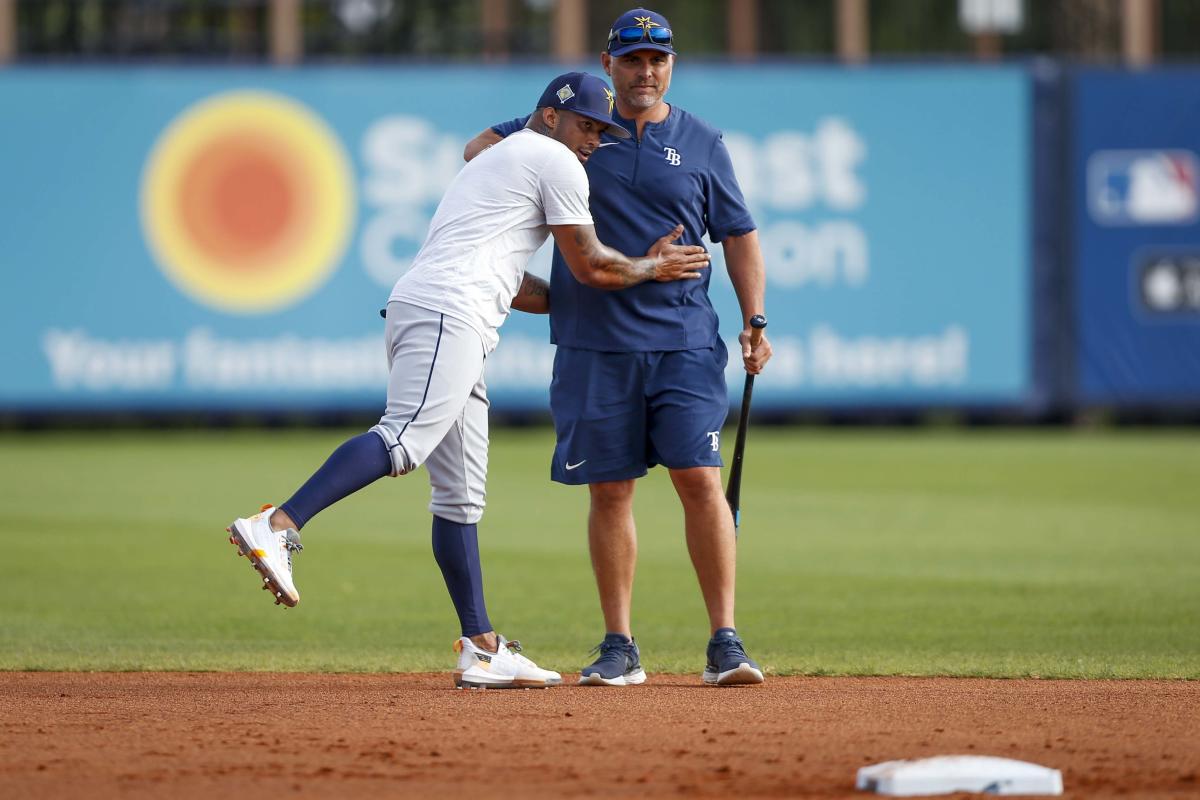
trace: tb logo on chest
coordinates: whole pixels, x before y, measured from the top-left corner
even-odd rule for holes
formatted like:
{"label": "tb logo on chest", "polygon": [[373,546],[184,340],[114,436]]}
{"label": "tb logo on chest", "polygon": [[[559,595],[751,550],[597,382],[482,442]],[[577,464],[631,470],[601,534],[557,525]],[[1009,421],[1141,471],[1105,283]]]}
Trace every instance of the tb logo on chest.
{"label": "tb logo on chest", "polygon": [[664,147],[665,155],[665,159],[667,163],[673,166],[679,166],[681,163],[681,154],[675,149],[671,147]]}

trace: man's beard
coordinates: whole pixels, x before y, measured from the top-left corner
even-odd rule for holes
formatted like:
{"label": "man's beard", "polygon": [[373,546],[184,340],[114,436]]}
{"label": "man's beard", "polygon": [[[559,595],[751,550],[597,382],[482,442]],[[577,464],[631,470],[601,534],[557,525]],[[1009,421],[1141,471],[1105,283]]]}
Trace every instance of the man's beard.
{"label": "man's beard", "polygon": [[[661,98],[661,94],[656,87],[645,87],[639,86],[632,88],[630,92],[623,98],[628,105],[638,108],[649,108],[654,106]],[[653,90],[654,94],[643,94],[632,91],[640,88],[648,88]]]}

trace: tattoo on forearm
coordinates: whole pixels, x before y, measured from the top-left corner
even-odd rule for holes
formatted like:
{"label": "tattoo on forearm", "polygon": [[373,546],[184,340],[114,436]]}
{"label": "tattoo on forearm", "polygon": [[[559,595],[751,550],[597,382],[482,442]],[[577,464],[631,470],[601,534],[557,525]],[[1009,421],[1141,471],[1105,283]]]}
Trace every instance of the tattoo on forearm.
{"label": "tattoo on forearm", "polygon": [[628,287],[654,278],[654,266],[652,260],[643,258],[634,260],[629,259],[622,254],[602,244],[595,235],[593,229],[580,227],[575,230],[574,237],[581,252],[592,267],[608,273],[619,281],[621,287]]}
{"label": "tattoo on forearm", "polygon": [[544,280],[536,276],[526,274],[524,278],[518,293],[520,295],[537,297],[550,295],[549,284]]}

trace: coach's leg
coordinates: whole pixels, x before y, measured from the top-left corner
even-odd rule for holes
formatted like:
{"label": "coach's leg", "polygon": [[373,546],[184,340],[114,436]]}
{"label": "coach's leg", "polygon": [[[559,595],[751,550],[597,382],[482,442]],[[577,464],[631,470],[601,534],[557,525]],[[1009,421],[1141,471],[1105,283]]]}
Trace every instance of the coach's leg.
{"label": "coach's leg", "polygon": [[709,616],[712,634],[721,628],[734,628],[736,555],[735,532],[731,514],[725,501],[719,467],[692,467],[670,470],[671,478],[684,509],[686,537],[689,554],[695,570]]}
{"label": "coach's leg", "polygon": [[711,348],[661,353],[646,377],[650,407],[648,433],[652,461],[667,466],[684,511],[687,547],[702,591],[713,632],[720,628],[734,627],[735,532],[721,484],[720,432],[728,413],[728,394],[723,372],[729,358],[724,345],[718,338]]}
{"label": "coach's leg", "polygon": [[623,480],[589,484],[590,506],[588,522],[589,548],[607,633],[619,633],[631,639],[631,605],[637,554],[636,531],[633,512],[635,480]]}

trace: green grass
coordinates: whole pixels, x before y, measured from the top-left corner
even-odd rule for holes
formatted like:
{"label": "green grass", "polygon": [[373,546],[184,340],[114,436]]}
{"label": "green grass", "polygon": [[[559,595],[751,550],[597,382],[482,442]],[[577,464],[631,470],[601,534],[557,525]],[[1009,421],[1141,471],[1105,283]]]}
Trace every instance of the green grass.
{"label": "green grass", "polygon": [[[758,428],[752,433],[739,555],[739,628],[759,662],[776,674],[895,674],[995,676],[1200,678],[1200,436],[1194,431],[816,431]],[[341,431],[0,434],[0,669],[182,669],[396,671],[448,669],[457,626],[430,549],[425,473],[378,483],[320,515],[307,529],[296,575],[304,600],[294,611],[273,606],[246,560],[237,558],[222,529],[231,518],[287,497],[347,434]],[[586,490],[548,481],[549,430],[500,430],[493,437],[488,511],[480,532],[491,618],[503,633],[523,640],[540,664],[577,671],[603,632],[585,542]],[[663,470],[638,483],[637,510],[641,551],[635,598],[635,628],[648,670],[692,673],[700,670],[708,627],[682,538],[680,509]]]}

